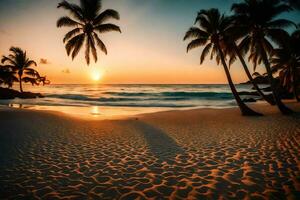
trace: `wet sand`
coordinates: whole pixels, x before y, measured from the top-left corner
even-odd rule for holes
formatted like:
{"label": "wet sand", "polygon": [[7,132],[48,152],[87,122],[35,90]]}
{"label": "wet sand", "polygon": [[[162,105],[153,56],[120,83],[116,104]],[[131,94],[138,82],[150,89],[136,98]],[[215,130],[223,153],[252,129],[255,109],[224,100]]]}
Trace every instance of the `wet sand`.
{"label": "wet sand", "polygon": [[[300,113],[289,116],[282,116],[273,106],[255,105],[256,109],[264,113],[265,117],[241,117],[237,108],[220,110],[208,109],[202,109],[187,111],[173,111],[142,115],[119,120],[90,120],[74,118],[60,113],[40,111],[9,109],[0,109],[0,199],[161,199],[296,199],[300,197]],[[300,104],[289,104],[296,110],[300,111]]]}

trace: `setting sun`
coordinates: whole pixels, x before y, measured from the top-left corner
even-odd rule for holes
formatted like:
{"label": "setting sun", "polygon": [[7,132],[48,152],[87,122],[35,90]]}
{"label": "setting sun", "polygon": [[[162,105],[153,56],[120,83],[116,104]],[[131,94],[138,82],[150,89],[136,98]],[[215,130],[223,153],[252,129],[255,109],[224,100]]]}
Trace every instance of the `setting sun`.
{"label": "setting sun", "polygon": [[102,72],[99,70],[93,70],[91,73],[91,79],[95,81],[97,81],[101,80],[103,76],[103,72]]}

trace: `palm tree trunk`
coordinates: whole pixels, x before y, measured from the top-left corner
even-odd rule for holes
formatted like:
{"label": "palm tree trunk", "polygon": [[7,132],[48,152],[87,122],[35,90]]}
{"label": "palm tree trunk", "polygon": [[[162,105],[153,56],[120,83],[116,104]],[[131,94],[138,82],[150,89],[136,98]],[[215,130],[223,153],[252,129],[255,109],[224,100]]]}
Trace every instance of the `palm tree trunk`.
{"label": "palm tree trunk", "polygon": [[23,76],[19,75],[19,82],[20,88],[20,92],[23,93],[22,82],[22,77]]}
{"label": "palm tree trunk", "polygon": [[236,89],[233,82],[228,68],[226,63],[224,55],[219,45],[217,45],[218,50],[220,54],[221,60],[222,63],[224,68],[229,85],[236,101],[239,107],[242,114],[242,115],[247,116],[261,116],[263,115],[254,111],[250,108],[243,102],[238,94],[237,90]]}
{"label": "palm tree trunk", "polygon": [[270,64],[265,51],[262,51],[261,55],[263,60],[263,62],[265,66],[268,76],[272,91],[273,96],[275,100],[277,106],[281,112],[282,114],[287,115],[293,113],[293,111],[287,107],[282,102],[277,92],[274,80],[272,73]]}
{"label": "palm tree trunk", "polygon": [[261,97],[271,105],[275,105],[275,101],[272,99],[268,97],[263,93],[259,87],[255,82],[248,68],[246,63],[239,50],[238,49],[238,48],[234,42],[233,47],[234,45],[234,49],[242,65],[247,76],[251,83],[257,91]]}

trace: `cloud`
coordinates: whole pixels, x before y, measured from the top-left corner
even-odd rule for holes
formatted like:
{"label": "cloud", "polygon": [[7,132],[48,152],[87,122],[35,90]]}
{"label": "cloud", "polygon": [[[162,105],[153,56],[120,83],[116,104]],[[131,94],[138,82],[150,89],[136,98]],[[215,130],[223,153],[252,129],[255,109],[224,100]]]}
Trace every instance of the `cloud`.
{"label": "cloud", "polygon": [[40,64],[45,64],[46,65],[51,63],[47,60],[48,59],[43,58],[40,59]]}
{"label": "cloud", "polygon": [[67,68],[63,70],[62,69],[62,73],[70,74],[71,73],[69,69]]}

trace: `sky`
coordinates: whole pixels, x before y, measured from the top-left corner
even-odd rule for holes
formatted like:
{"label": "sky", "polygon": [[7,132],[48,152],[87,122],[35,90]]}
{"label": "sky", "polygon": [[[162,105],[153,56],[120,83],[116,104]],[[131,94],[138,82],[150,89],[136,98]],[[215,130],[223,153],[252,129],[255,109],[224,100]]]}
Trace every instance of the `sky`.
{"label": "sky", "polygon": [[[102,0],[102,9],[116,9],[122,18],[118,21],[114,20],[110,21],[121,27],[122,33],[112,32],[99,35],[108,49],[108,56],[98,51],[98,62],[87,65],[82,52],[73,60],[67,56],[62,39],[69,28],[56,28],[56,21],[60,17],[68,14],[64,9],[57,9],[58,0],[0,0],[0,55],[8,55],[10,46],[17,46],[27,51],[28,56],[38,62],[37,70],[50,79],[53,84],[83,84],[94,83],[95,73],[101,73],[101,80],[96,83],[111,84],[193,84],[226,83],[226,78],[222,66],[217,66],[215,62],[208,59],[201,65],[199,60],[201,48],[194,50],[187,54],[186,49],[187,42],[183,41],[184,34],[193,24],[197,13],[200,9],[217,8],[230,15],[230,6],[237,0]],[[237,84],[247,79],[238,62],[232,66],[231,71],[234,80]],[[285,16],[297,22],[300,18],[300,12],[294,12]],[[70,2],[79,3],[79,0],[70,0]],[[263,68],[259,69],[263,72]]]}

